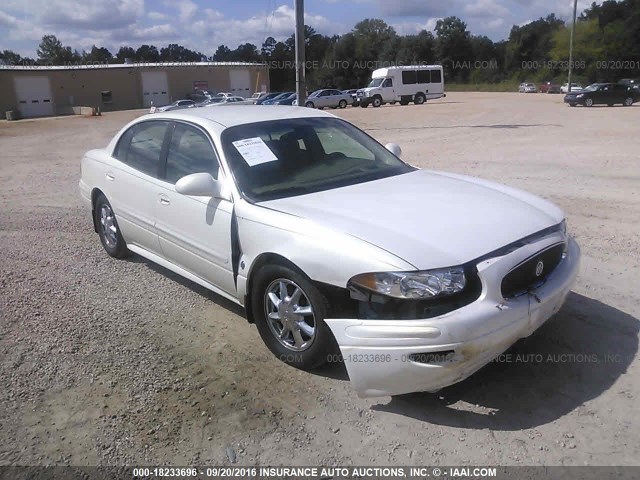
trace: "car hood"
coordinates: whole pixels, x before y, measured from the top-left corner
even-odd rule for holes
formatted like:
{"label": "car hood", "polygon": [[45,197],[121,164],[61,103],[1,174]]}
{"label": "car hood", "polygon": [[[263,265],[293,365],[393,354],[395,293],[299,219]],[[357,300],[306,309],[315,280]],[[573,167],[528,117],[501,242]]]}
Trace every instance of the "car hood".
{"label": "car hood", "polygon": [[262,206],[310,220],[323,226],[356,237],[391,253],[420,269],[434,268],[463,264],[529,235],[559,223],[563,220],[563,213],[554,205],[540,198],[522,191],[478,179],[433,171],[419,170],[414,172],[375,181],[299,196],[258,203]]}

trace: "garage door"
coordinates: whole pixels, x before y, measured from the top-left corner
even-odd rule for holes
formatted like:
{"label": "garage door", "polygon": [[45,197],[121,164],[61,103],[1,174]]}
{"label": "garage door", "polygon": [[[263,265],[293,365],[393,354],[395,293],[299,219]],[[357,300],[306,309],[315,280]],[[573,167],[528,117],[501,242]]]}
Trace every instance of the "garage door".
{"label": "garage door", "polygon": [[163,71],[150,71],[148,72],[142,72],[143,105],[145,107],[151,106],[151,102],[156,106],[163,106],[169,104],[169,91],[168,86],[167,73]]}
{"label": "garage door", "polygon": [[250,97],[252,94],[250,78],[250,72],[247,70],[230,70],[230,80],[231,92],[237,95],[244,97]]}
{"label": "garage door", "polygon": [[47,116],[54,115],[54,108],[49,78],[46,76],[15,76],[14,81],[18,111],[22,117],[26,118],[30,117]]}

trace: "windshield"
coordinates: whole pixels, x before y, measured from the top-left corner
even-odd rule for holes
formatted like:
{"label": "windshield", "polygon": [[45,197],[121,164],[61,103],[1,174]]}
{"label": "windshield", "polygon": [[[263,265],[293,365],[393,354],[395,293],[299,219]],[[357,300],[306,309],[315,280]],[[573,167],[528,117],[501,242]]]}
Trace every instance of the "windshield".
{"label": "windshield", "polygon": [[372,80],[368,86],[369,88],[374,87],[378,87],[383,83],[384,79],[385,78],[379,78],[375,79],[372,79]]}
{"label": "windshield", "polygon": [[299,118],[262,122],[232,127],[224,131],[221,138],[224,151],[238,187],[244,196],[257,202],[306,194],[366,182],[410,172],[414,169],[401,161],[368,135],[340,118]]}

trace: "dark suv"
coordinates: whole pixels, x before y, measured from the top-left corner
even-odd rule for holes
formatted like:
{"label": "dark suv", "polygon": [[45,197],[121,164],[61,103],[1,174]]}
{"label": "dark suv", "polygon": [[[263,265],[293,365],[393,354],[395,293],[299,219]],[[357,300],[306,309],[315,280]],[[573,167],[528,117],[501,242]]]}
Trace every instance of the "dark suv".
{"label": "dark suv", "polygon": [[573,107],[579,104],[585,106],[590,107],[597,104],[605,104],[609,106],[616,104],[621,104],[625,106],[630,106],[640,99],[640,93],[627,85],[610,83],[595,83],[580,91],[567,94],[564,98],[564,102]]}

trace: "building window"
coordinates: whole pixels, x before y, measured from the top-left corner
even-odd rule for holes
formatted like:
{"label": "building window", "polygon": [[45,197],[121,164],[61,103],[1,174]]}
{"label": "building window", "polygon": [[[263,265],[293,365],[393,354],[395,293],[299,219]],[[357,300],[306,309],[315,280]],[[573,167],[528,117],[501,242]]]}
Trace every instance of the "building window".
{"label": "building window", "polygon": [[101,96],[103,105],[104,104],[108,104],[112,103],[112,92],[110,91],[101,91]]}

